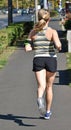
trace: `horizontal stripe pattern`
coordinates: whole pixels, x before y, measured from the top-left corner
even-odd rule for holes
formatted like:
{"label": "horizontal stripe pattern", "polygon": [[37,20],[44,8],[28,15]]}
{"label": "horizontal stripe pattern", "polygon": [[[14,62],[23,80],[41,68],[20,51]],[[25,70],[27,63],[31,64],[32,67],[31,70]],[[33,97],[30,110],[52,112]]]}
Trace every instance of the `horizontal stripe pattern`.
{"label": "horizontal stripe pattern", "polygon": [[56,56],[55,51],[54,45],[53,42],[49,41],[46,37],[45,34],[46,30],[44,31],[40,31],[42,32],[37,33],[36,39],[33,41],[34,47],[34,54],[35,58],[37,56],[44,56],[42,55],[47,56],[51,56],[55,57]]}

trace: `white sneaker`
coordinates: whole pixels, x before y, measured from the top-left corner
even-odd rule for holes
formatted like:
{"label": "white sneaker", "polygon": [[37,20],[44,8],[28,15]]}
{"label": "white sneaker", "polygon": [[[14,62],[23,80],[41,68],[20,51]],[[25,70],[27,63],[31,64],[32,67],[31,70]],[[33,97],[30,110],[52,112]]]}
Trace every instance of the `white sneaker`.
{"label": "white sneaker", "polygon": [[41,97],[42,98],[38,98],[37,102],[40,114],[43,115],[45,115],[46,112],[44,103],[44,99]]}

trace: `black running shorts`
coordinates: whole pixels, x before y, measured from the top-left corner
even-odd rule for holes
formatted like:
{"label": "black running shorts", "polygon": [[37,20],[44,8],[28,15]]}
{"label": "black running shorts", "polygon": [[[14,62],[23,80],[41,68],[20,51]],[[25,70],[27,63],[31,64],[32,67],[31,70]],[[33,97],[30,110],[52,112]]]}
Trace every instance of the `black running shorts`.
{"label": "black running shorts", "polygon": [[57,58],[55,57],[35,57],[33,60],[33,71],[36,71],[34,72],[39,71],[43,69],[47,69],[45,70],[51,72],[56,72],[57,70]]}

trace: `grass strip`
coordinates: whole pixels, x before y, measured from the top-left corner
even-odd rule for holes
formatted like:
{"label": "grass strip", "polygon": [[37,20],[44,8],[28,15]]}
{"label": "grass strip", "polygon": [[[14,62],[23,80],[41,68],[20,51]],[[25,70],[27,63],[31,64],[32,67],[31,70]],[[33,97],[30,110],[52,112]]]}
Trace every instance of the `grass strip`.
{"label": "grass strip", "polygon": [[15,47],[8,47],[2,52],[4,53],[0,54],[0,69],[2,69],[6,64],[11,54],[15,51]]}

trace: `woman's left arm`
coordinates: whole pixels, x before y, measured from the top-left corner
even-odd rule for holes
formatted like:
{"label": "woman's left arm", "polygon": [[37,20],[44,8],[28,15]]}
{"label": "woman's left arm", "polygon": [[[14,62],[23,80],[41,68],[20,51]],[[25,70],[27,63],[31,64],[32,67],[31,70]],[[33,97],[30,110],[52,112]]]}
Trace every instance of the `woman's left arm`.
{"label": "woman's left arm", "polygon": [[61,42],[59,38],[58,34],[56,30],[53,30],[53,34],[52,37],[53,35],[53,40],[57,49],[60,51],[62,48]]}

